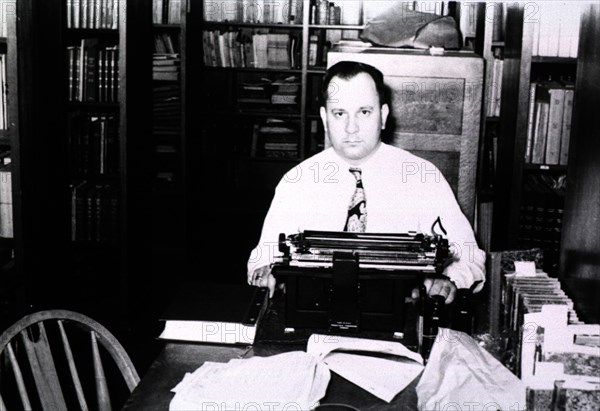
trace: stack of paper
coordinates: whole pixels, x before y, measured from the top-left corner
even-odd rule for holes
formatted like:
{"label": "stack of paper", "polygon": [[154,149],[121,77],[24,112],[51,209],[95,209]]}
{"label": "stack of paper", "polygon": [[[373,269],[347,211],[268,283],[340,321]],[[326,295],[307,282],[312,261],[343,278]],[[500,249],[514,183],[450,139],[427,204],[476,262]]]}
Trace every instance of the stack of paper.
{"label": "stack of paper", "polygon": [[176,393],[170,404],[170,410],[237,409],[269,410],[298,409],[308,410],[316,407],[326,391],[330,378],[330,372],[322,362],[302,351],[294,351],[267,357],[255,357],[247,359],[234,359],[226,363],[207,362],[191,374],[187,373],[181,382],[171,390]]}
{"label": "stack of paper", "polygon": [[226,363],[207,362],[192,373],[187,373],[179,384],[171,390],[176,393],[170,404],[170,410],[243,410],[247,409],[258,410],[314,409],[325,395],[332,371],[388,403],[421,373],[424,367],[421,355],[410,350],[398,342],[329,335],[313,334],[309,339],[306,352],[296,351],[265,357],[254,357],[247,359],[234,359]]}

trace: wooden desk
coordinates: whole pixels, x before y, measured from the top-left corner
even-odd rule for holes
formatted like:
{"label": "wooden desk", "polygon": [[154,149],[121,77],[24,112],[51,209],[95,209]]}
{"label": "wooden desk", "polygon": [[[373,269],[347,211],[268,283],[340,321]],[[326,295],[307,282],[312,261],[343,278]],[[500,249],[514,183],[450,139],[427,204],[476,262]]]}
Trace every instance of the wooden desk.
{"label": "wooden desk", "polygon": [[[167,343],[126,403],[123,410],[168,410],[170,401],[175,394],[169,391],[181,380],[186,372],[192,372],[202,365],[205,361],[226,362],[230,359],[243,355],[246,351],[246,347],[240,346],[206,345],[197,344]],[[332,372],[326,396],[322,399],[321,404],[349,404],[361,410],[417,410],[417,397],[415,389],[418,377],[389,404],[374,396]],[[298,345],[291,345],[255,344],[253,348],[246,354],[244,359],[254,355],[267,356],[296,349],[304,349]]]}
{"label": "wooden desk", "polygon": [[[303,330],[291,335],[283,333],[282,312],[282,300],[273,299],[258,332],[255,343],[252,347],[224,345],[167,342],[126,403],[123,410],[168,410],[169,404],[174,395],[170,390],[181,381],[186,372],[193,372],[206,361],[226,362],[234,358],[249,358],[253,356],[268,356],[295,350],[305,351],[308,336],[317,330]],[[348,404],[361,410],[417,410],[417,397],[415,389],[419,376],[389,404],[332,372],[326,396],[321,400],[321,404]],[[411,339],[402,342],[410,348]],[[370,334],[367,338],[380,338]]]}

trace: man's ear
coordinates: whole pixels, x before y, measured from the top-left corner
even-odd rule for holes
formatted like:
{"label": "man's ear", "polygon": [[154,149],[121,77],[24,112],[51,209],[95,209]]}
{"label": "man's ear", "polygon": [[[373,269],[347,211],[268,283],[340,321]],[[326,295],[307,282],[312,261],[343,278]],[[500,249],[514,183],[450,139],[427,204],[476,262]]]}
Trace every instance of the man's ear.
{"label": "man's ear", "polygon": [[320,109],[320,116],[325,130],[327,130],[327,125],[326,108],[323,106],[321,106]]}
{"label": "man's ear", "polygon": [[388,104],[383,104],[381,107],[381,124],[382,122],[381,128],[382,130],[385,129],[386,121],[389,114],[389,108]]}
{"label": "man's ear", "polygon": [[325,146],[323,147],[328,148],[331,144],[329,143],[331,143],[329,139],[327,123],[327,116],[326,107],[322,106],[320,108],[320,115],[324,128],[324,142]]}

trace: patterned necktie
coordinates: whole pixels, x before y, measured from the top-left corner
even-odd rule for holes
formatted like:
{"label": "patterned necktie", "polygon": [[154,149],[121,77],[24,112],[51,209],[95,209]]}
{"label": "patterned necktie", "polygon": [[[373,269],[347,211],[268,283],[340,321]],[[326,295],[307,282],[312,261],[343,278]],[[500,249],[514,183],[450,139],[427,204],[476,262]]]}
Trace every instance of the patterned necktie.
{"label": "patterned necktie", "polygon": [[348,214],[344,230],[350,232],[365,232],[367,219],[366,199],[361,176],[361,168],[351,168],[348,170],[352,173],[356,180],[356,188],[351,199],[348,210]]}

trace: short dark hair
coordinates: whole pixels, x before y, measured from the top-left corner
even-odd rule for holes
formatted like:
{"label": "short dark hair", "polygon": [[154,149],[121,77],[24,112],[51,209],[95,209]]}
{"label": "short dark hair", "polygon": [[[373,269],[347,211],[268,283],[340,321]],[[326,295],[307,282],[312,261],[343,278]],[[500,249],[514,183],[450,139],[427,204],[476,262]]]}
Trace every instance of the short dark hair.
{"label": "short dark hair", "polygon": [[321,91],[321,105],[326,106],[327,101],[330,96],[330,92],[329,88],[332,78],[337,77],[346,80],[353,78],[361,73],[367,73],[374,81],[379,98],[380,105],[386,104],[386,89],[384,83],[383,73],[378,69],[368,64],[354,61],[340,61],[329,68],[324,76]]}

